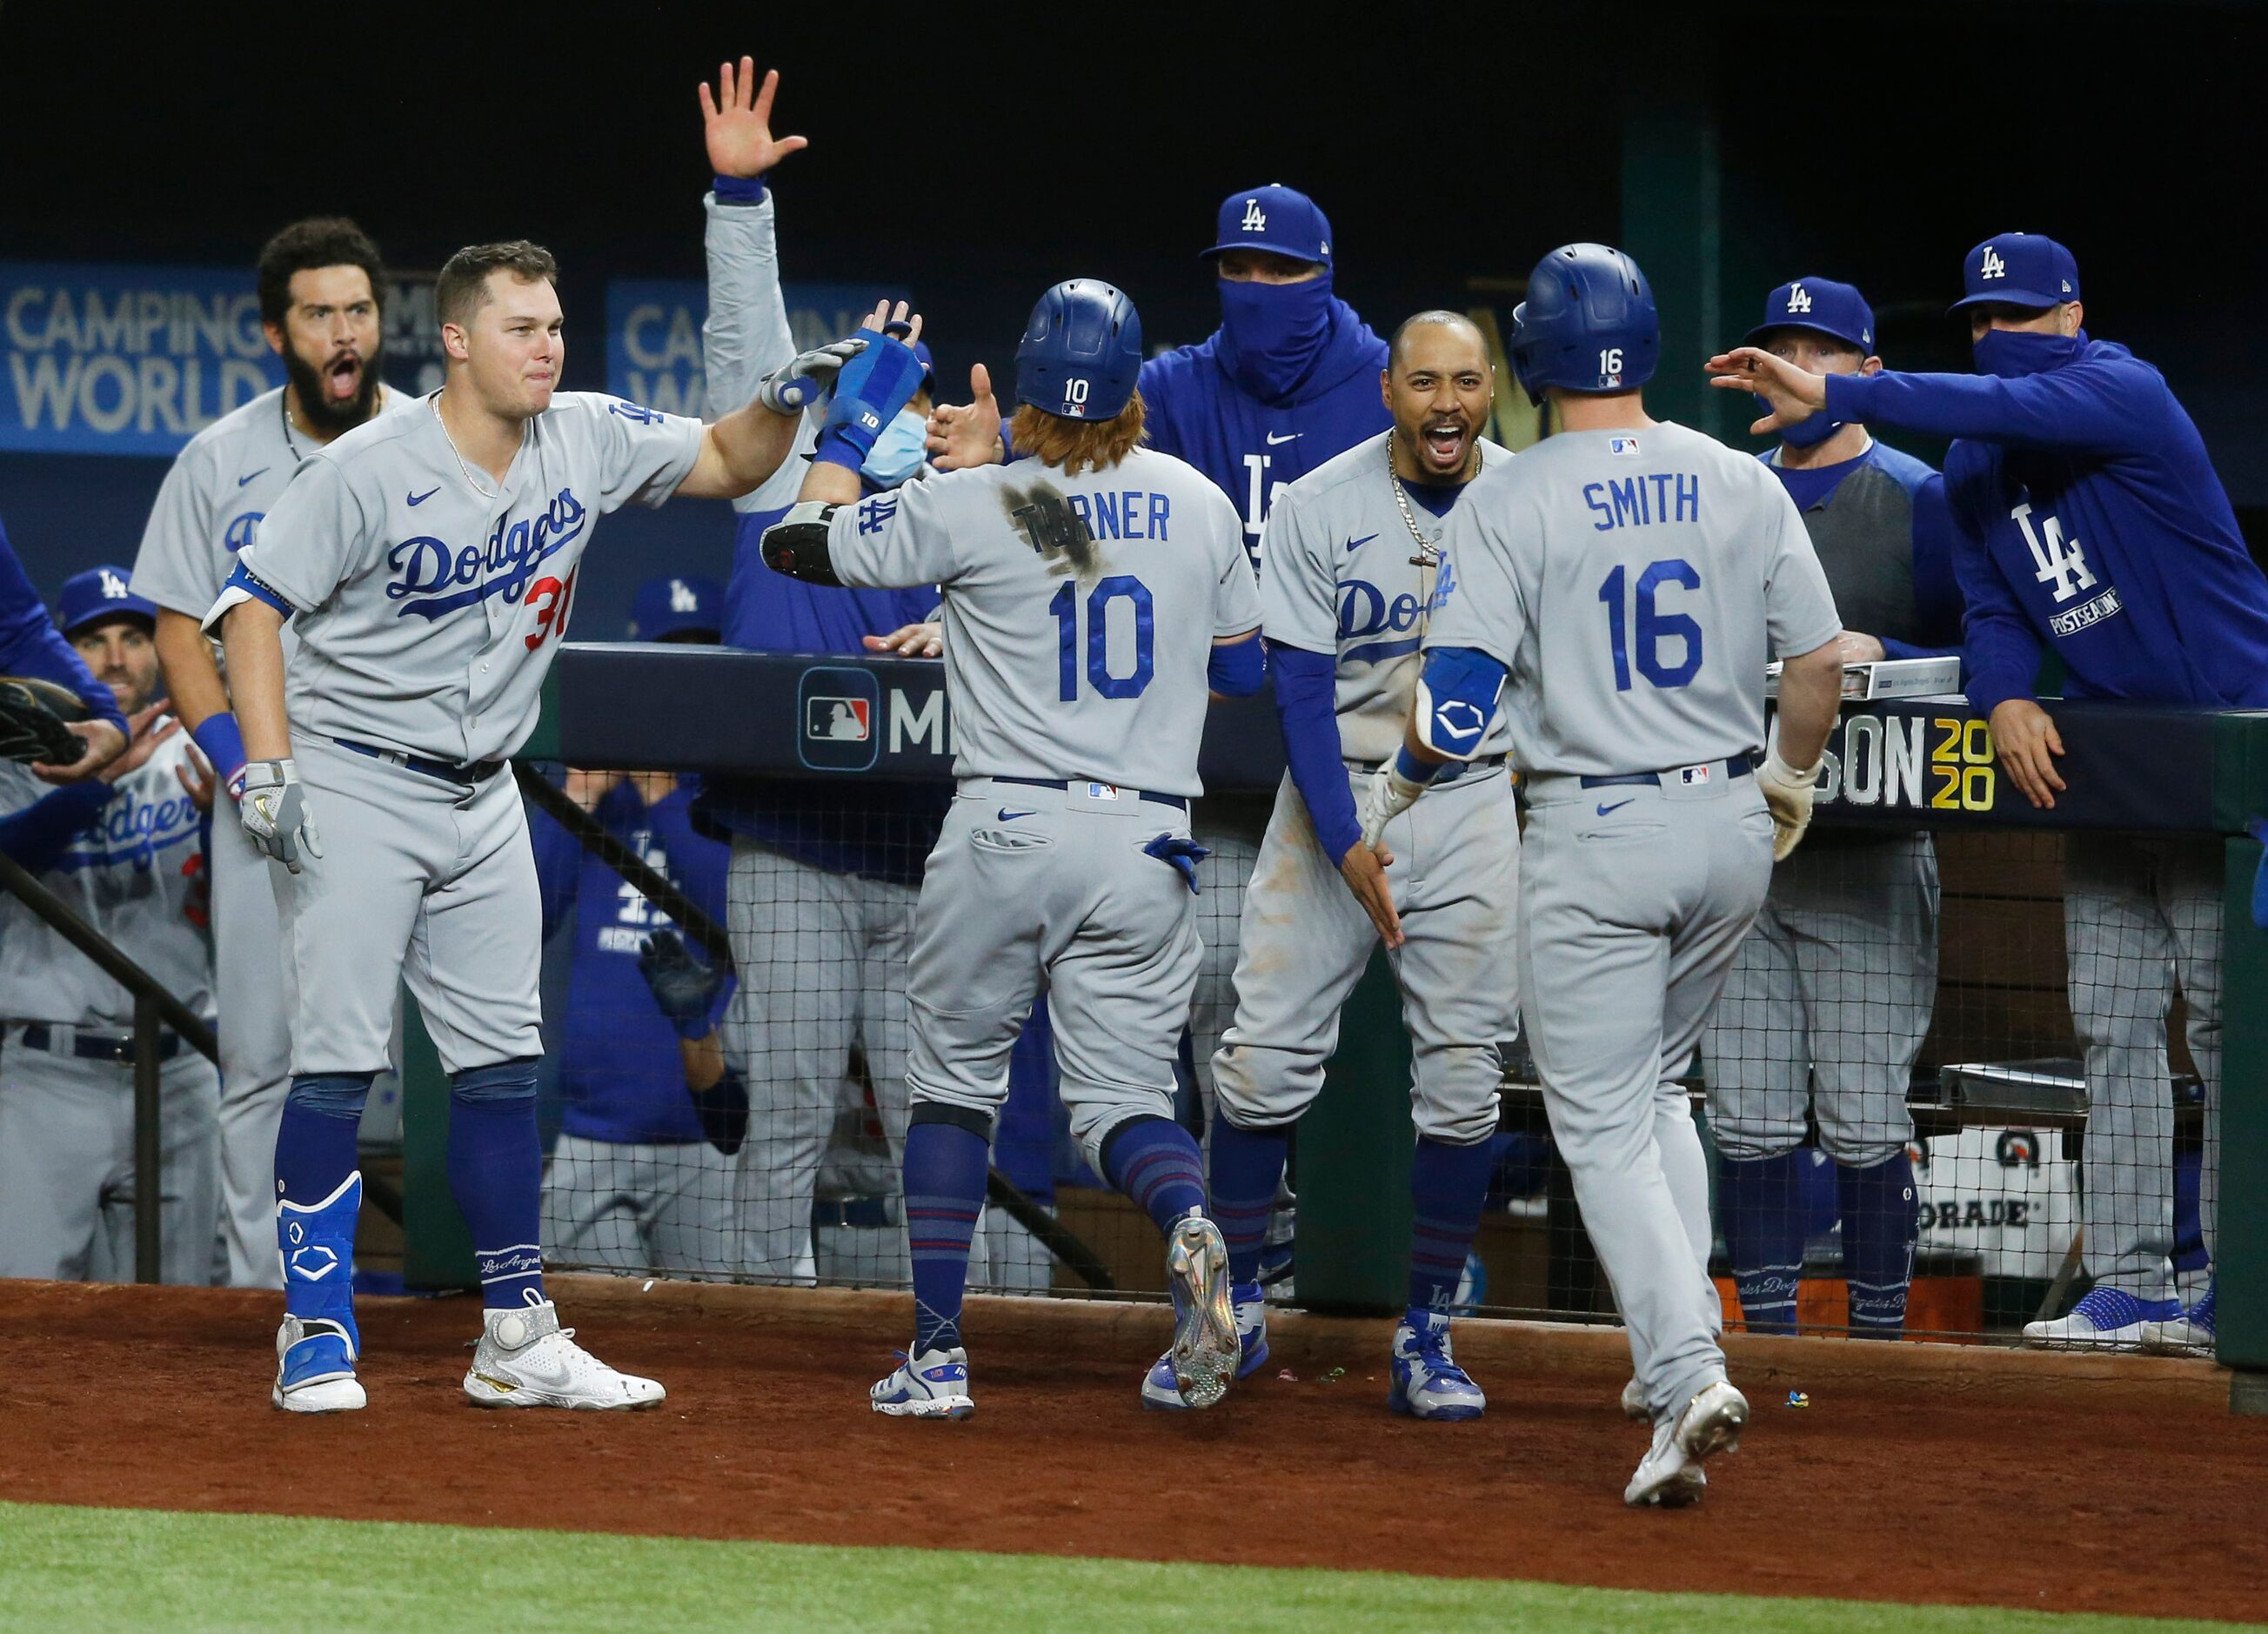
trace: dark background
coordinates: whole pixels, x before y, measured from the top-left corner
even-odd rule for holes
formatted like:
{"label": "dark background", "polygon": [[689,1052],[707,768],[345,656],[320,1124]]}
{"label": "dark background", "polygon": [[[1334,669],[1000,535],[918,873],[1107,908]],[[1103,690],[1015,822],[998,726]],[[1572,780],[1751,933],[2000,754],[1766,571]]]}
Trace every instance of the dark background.
{"label": "dark background", "polygon": [[[1222,195],[1271,179],[1309,190],[1333,217],[1340,291],[1381,330],[1418,305],[1462,305],[1570,239],[1632,239],[1625,134],[1633,117],[1683,121],[1721,155],[1720,334],[1667,333],[1656,406],[1742,438],[1730,403],[1712,423],[1696,387],[1699,358],[1749,326],[1768,285],[1798,273],[1852,278],[1873,298],[1890,364],[1966,368],[1966,335],[1942,316],[1970,244],[2009,227],[2053,233],[2078,254],[2093,335],[2126,342],[2162,367],[2200,423],[2257,548],[2268,491],[2260,165],[2268,22],[2251,7],[2201,4],[1502,5],[1446,10],[999,6],[948,12],[709,4],[496,7],[33,6],[0,0],[0,257],[246,265],[277,224],[318,210],[356,215],[401,268],[432,268],[461,242],[526,234],[560,255],[570,325],[569,386],[604,384],[603,287],[610,276],[698,276],[704,165],[694,85],[727,54],[783,70],[776,129],[813,138],[775,174],[789,276],[901,284],[917,293],[948,379],[981,356],[1001,379],[1028,303],[1052,279],[1101,276],[1134,295],[1152,343],[1198,340],[1218,320],[1202,249]],[[0,456],[0,512],[40,587],[99,557],[129,562],[165,462],[106,456]],[[610,522],[586,578],[577,635],[611,637],[647,571],[725,569],[732,522],[723,505],[688,503]],[[1692,275],[1649,251],[1657,285]]]}

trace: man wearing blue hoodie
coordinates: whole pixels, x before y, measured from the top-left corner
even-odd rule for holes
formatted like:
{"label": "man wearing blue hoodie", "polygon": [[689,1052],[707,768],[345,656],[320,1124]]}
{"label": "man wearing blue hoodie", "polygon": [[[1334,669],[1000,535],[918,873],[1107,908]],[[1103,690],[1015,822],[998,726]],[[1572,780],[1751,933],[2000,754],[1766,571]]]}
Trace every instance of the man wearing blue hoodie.
{"label": "man wearing blue hoodie", "polygon": [[[2002,768],[2036,807],[2053,807],[2063,747],[2054,718],[2031,695],[2046,644],[2065,666],[2065,696],[2245,710],[2268,706],[2268,578],[2251,559],[2198,432],[2156,368],[2084,331],[2079,269],[2067,248],[2038,234],[2001,233],[1973,247],[1964,262],[1965,298],[1978,374],[1811,374],[1751,347],[1711,360],[1716,385],[1760,394],[1770,410],[1753,431],[1799,423],[1822,408],[1830,418],[1954,438],[1944,469],[1964,600],[1969,702],[1988,716]],[[2028,1325],[2026,1342],[2051,1348],[2154,1349],[2209,1355],[2214,1336],[2213,1290],[2183,1310],[2172,1281],[2172,1109],[2163,1023],[2176,978],[2187,1002],[2189,1045],[2206,1099],[2199,1214],[2207,1252],[2214,1246],[2220,1142],[2220,859],[2217,839],[2071,834],[2064,872],[2069,993],[2090,1089],[2084,1253],[2095,1285],[2066,1318]]]}

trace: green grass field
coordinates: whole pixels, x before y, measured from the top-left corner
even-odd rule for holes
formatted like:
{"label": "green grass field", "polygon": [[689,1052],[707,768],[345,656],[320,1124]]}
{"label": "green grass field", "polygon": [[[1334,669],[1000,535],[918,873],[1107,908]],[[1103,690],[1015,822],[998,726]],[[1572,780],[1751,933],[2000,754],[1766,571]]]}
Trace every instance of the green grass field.
{"label": "green grass field", "polygon": [[2222,1624],[1844,1601],[1607,1591],[1528,1583],[892,1549],[839,1548],[255,1516],[0,1504],[0,1629],[271,1630],[292,1624],[349,1630],[880,1629],[1184,1630],[1208,1623],[1247,1631],[1485,1628],[1520,1630],[1824,1631],[2056,1630],[2058,1634],[2224,1628]]}

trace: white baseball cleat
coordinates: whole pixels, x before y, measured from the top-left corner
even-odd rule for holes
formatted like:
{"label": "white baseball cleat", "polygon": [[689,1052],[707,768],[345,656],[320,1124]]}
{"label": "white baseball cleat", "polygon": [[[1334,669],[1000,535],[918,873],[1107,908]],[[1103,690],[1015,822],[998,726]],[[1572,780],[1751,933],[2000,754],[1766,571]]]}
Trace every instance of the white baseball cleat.
{"label": "white baseball cleat", "polygon": [[1651,1447],[1625,1489],[1624,1502],[1631,1506],[1683,1507],[1698,1501],[1707,1484],[1701,1463],[1716,1454],[1737,1450],[1740,1434],[1750,1412],[1745,1397],[1727,1381],[1719,1380],[1695,1395],[1678,1415],[1656,1424]]}
{"label": "white baseball cleat", "polygon": [[2097,1287],[2080,1299],[2067,1316],[2055,1321],[2028,1323],[2022,1330],[2023,1343],[2035,1348],[2113,1351],[2139,1351],[2154,1328],[2183,1314],[2177,1300],[2146,1301],[2116,1288]]}
{"label": "white baseball cleat", "polygon": [[358,1410],[366,1406],[366,1393],[354,1373],[357,1352],[354,1336],[343,1323],[326,1319],[306,1319],[287,1315],[277,1334],[278,1373],[270,1395],[273,1406],[290,1412],[314,1414]]}
{"label": "white baseball cleat", "polygon": [[2217,1352],[2217,1285],[2209,1282],[2202,1297],[2178,1315],[2146,1325],[2142,1342],[2144,1349],[2155,1353],[2215,1359]]}
{"label": "white baseball cleat", "polygon": [[550,1407],[587,1410],[630,1410],[655,1406],[666,1398],[659,1382],[613,1370],[572,1341],[575,1330],[560,1327],[555,1306],[546,1299],[520,1308],[492,1308],[485,1311],[483,1330],[462,1387],[474,1404],[487,1407]]}
{"label": "white baseball cleat", "polygon": [[1624,1386],[1620,1397],[1621,1410],[1626,1418],[1641,1423],[1646,1422],[1651,1417],[1644,1388],[1640,1380],[1634,1376]]}
{"label": "white baseball cleat", "polygon": [[960,1420],[972,1417],[976,1407],[969,1391],[965,1349],[955,1347],[925,1351],[917,1357],[898,1351],[901,1365],[869,1390],[872,1410],[891,1416]]}
{"label": "white baseball cleat", "polygon": [[1232,1292],[1225,1240],[1214,1222],[1194,1213],[1175,1225],[1167,1241],[1167,1270],[1176,1316],[1174,1341],[1167,1356],[1179,1396],[1189,1408],[1205,1409],[1219,1403],[1238,1374],[1243,1356]]}

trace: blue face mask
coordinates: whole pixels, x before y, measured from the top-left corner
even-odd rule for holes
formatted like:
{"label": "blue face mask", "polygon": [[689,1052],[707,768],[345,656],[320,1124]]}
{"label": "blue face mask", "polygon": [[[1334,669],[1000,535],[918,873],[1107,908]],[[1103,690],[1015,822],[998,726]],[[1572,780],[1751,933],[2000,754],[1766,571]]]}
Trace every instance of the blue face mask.
{"label": "blue face mask", "polygon": [[[1822,444],[1842,428],[1845,423],[1830,418],[1822,408],[1796,424],[1780,428],[1778,435],[1784,445],[1799,449],[1808,449]],[[1770,406],[1759,397],[1760,413],[1771,413]]]}
{"label": "blue face mask", "polygon": [[909,408],[902,409],[877,437],[860,468],[865,478],[884,489],[895,488],[911,478],[923,466],[925,460],[925,417]]}
{"label": "blue face mask", "polygon": [[2070,336],[2028,331],[1988,329],[1973,342],[1973,357],[1981,372],[2002,379],[2019,379],[2059,368],[2075,360],[2087,341],[2083,329]]}
{"label": "blue face mask", "polygon": [[1331,274],[1327,270],[1316,278],[1289,285],[1219,279],[1223,340],[1219,355],[1233,379],[1248,392],[1265,401],[1283,398],[1305,379],[1329,340],[1335,307]]}

